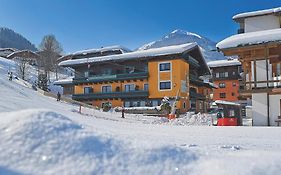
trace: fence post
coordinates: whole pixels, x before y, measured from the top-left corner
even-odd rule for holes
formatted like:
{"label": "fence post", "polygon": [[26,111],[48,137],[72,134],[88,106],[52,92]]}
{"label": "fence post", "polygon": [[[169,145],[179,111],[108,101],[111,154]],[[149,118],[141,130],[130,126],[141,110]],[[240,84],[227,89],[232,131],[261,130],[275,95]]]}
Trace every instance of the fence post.
{"label": "fence post", "polygon": [[123,106],[122,111],[122,117],[120,118],[125,118],[124,114],[125,110]]}
{"label": "fence post", "polygon": [[80,103],[79,110],[80,115],[82,112],[82,105]]}

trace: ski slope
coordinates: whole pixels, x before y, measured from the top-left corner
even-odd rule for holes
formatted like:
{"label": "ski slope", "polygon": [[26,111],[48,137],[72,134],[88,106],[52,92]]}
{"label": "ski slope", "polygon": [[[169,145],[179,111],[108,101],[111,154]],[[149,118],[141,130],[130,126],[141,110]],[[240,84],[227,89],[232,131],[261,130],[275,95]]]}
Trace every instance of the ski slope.
{"label": "ski slope", "polygon": [[281,128],[253,127],[213,127],[206,124],[199,126],[200,122],[189,122],[197,116],[187,117],[170,122],[162,118],[156,118],[139,115],[126,115],[123,120],[120,113],[111,112],[105,113],[96,110],[83,108],[83,115],[78,113],[78,106],[57,101],[52,98],[46,97],[33,90],[22,80],[9,81],[7,77],[7,69],[14,62],[1,59],[0,66],[0,174],[84,174],[190,174],[225,174],[229,175],[244,174],[279,174],[281,170],[281,140]]}

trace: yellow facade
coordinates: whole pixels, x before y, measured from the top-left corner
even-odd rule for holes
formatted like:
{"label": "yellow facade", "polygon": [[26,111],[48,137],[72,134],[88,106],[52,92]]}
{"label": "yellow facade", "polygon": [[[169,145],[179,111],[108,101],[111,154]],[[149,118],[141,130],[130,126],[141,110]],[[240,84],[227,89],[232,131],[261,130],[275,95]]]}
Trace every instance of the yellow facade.
{"label": "yellow facade", "polygon": [[[179,92],[181,99],[178,104],[177,107],[178,108],[183,112],[187,111],[189,107],[189,102],[188,98],[189,94],[188,92],[188,88],[184,92],[182,86],[186,85],[188,87],[189,66],[189,64],[185,61],[184,60],[179,58],[180,59],[175,59],[166,61],[160,60],[162,61],[151,61],[148,63],[149,77],[148,84],[149,82],[149,98],[152,99],[161,99],[166,96],[172,98],[176,97]],[[171,83],[171,89],[167,90],[160,90],[160,82],[163,81],[170,81]],[[159,71],[159,64],[163,63],[170,63],[171,67],[170,71]]]}
{"label": "yellow facade", "polygon": [[[107,85],[111,86],[111,92],[124,92],[126,84],[133,84],[138,87],[139,92],[140,91],[144,90],[144,85],[148,84],[148,100],[160,100],[166,96],[173,99],[178,95],[180,96],[180,100],[177,104],[177,109],[179,109],[181,113],[183,113],[189,110],[190,106],[189,90],[191,85],[189,83],[189,73],[190,69],[189,64],[186,60],[179,58],[178,59],[162,60],[161,59],[149,61],[148,64],[148,78],[136,80],[112,81],[97,83],[86,83],[75,85],[74,92],[76,94],[84,94],[84,87],[90,87],[93,89],[93,93],[102,93],[102,87]],[[95,106],[101,107],[104,102],[111,102],[113,107],[120,106],[124,106],[124,99],[116,98],[108,98],[106,99],[101,99],[93,100],[91,103]],[[160,63],[170,63],[170,70],[164,71],[160,71]],[[167,82],[171,82],[171,88],[162,90],[160,88],[160,82]],[[194,86],[194,87],[198,93],[198,87]]]}

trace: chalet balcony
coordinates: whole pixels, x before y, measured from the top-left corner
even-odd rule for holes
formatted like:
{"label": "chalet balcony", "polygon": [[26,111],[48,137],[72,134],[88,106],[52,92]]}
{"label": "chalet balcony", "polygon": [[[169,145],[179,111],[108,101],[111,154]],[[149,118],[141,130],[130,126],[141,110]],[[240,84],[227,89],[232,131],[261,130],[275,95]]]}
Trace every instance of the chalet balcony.
{"label": "chalet balcony", "polygon": [[103,75],[91,76],[87,78],[88,77],[78,78],[74,78],[73,81],[74,84],[85,83],[95,83],[111,81],[115,81],[130,80],[143,79],[147,79],[148,77],[148,72],[138,72],[134,73],[119,74],[107,75]]}
{"label": "chalet balcony", "polygon": [[276,92],[280,93],[281,91],[281,78],[276,77],[272,79],[274,80],[262,81],[241,81],[240,83],[239,94],[242,96],[249,96],[253,93],[261,93],[272,92]]}
{"label": "chalet balcony", "polygon": [[148,91],[140,90],[136,91],[132,91],[128,92],[123,91],[121,92],[110,92],[104,93],[100,92],[98,93],[80,94],[76,94],[72,95],[72,98],[75,100],[87,100],[104,99],[109,99],[120,98],[124,99],[135,98],[144,98],[148,97],[149,94]]}

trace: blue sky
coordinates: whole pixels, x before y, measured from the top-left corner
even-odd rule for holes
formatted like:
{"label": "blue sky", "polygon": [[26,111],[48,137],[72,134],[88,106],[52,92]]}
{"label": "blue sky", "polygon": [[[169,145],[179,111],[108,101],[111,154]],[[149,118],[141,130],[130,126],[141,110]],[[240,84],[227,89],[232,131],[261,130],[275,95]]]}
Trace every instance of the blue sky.
{"label": "blue sky", "polygon": [[238,27],[232,20],[232,16],[238,13],[281,6],[281,0],[204,0],[112,0],[0,0],[0,26],[10,28],[23,35],[37,46],[41,41],[43,36],[47,34],[54,34],[62,45],[65,53],[90,48],[98,48],[102,46],[117,45],[122,45],[134,49],[148,42],[159,39],[164,35],[176,29],[181,29],[200,34],[209,38],[214,41],[218,41],[226,37],[235,33]]}

